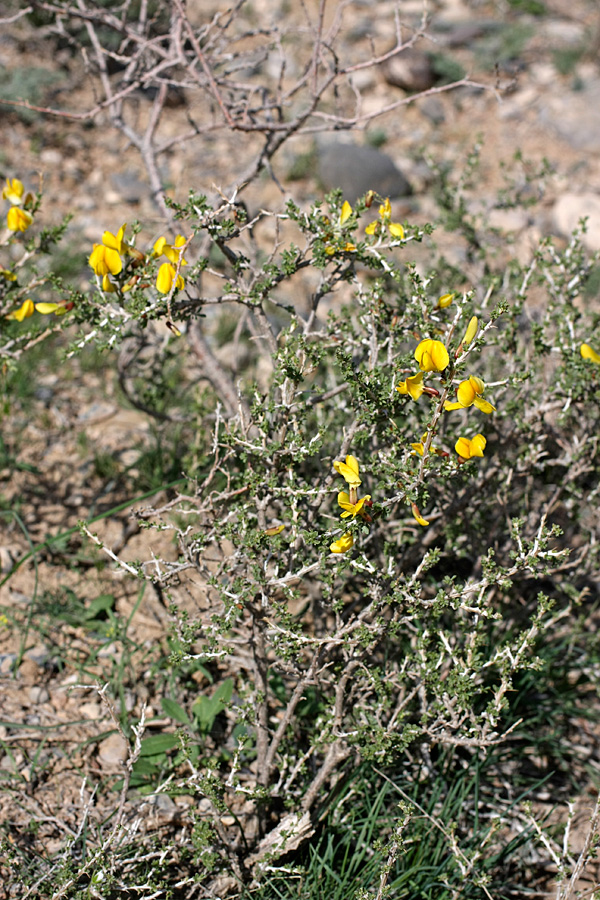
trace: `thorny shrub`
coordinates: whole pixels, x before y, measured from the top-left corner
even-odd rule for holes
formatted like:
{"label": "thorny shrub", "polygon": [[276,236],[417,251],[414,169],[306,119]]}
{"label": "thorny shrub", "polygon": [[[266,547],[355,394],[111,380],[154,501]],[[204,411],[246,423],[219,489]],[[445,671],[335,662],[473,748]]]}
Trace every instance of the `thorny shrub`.
{"label": "thorny shrub", "polygon": [[[136,834],[123,816],[128,788],[189,794],[198,801],[192,832],[194,874],[187,881],[226,891],[257,884],[309,840],[347,777],[362,767],[399,773],[416,788],[447,747],[484,758],[508,740],[524,740],[528,724],[515,714],[527,672],[543,666],[539,653],[584,600],[598,568],[599,374],[598,316],[585,305],[585,289],[594,261],[586,257],[578,233],[562,249],[545,239],[525,265],[490,249],[498,241],[468,214],[459,191],[445,184],[445,211],[479,278],[473,282],[430,244],[432,228],[397,222],[388,199],[371,192],[352,206],[336,191],[307,210],[290,201],[283,212],[261,211],[252,219],[234,197],[214,207],[196,193],[174,210],[179,234],[145,243],[141,226],[113,224],[89,251],[90,290],[71,290],[52,270],[52,252],[63,231],[41,228],[41,200],[14,176],[6,183],[0,283],[3,366],[8,367],[49,333],[64,328],[71,356],[93,342],[110,353],[143,332],[163,334],[155,353],[178,353],[207,340],[223,306],[235,320],[233,340],[241,361],[236,377],[212,356],[205,364],[206,394],[187,471],[187,488],[156,509],[137,510],[144,527],[173,530],[177,557],[113,563],[158,588],[170,604],[175,650],[169,662],[175,672],[193,662],[209,672],[216,690],[193,710],[175,696],[164,698],[180,756],[166,770],[146,765],[143,717],[132,722],[132,745],[119,816],[77,871],[71,859],[59,897],[91,877],[93,891],[124,889],[142,866],[131,849]],[[503,831],[490,831],[488,845],[461,851],[470,824],[458,817],[446,833],[446,896],[483,896]],[[377,897],[399,870],[422,807],[404,805],[386,844]],[[181,587],[193,604],[180,609]]]}

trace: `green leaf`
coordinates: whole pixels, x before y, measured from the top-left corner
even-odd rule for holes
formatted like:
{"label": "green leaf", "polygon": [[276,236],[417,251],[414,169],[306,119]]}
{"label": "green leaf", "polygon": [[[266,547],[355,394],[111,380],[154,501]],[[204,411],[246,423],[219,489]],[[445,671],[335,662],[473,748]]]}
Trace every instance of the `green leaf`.
{"label": "green leaf", "polygon": [[175,701],[169,698],[161,698],[161,706],[166,715],[178,722],[185,725],[191,725],[191,721],[184,709]]}
{"label": "green leaf", "polygon": [[141,744],[140,757],[152,757],[180,746],[180,742],[176,735],[170,734],[158,734],[143,739]]}
{"label": "green leaf", "polygon": [[215,720],[225,707],[232,697],[234,683],[232,678],[227,678],[216,690],[211,698],[203,696],[199,697],[194,703],[192,709],[201,731],[208,732],[212,729]]}

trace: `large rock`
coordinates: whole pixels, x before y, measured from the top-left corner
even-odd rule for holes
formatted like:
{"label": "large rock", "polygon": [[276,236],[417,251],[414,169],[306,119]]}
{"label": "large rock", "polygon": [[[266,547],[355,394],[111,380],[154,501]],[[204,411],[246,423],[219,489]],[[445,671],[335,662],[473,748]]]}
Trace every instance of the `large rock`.
{"label": "large rock", "polygon": [[399,52],[381,64],[381,70],[388,84],[398,87],[410,93],[425,91],[432,87],[440,79],[433,66],[431,55],[413,47]]}
{"label": "large rock", "polygon": [[549,93],[540,109],[540,119],[542,124],[554,132],[574,149],[596,154],[600,145],[600,77],[590,77],[585,80],[581,90],[565,92],[557,90]]}
{"label": "large rock", "polygon": [[587,230],[583,237],[583,243],[592,252],[600,249],[600,196],[590,192],[580,194],[572,193],[564,193],[556,202],[553,209],[553,226],[559,234],[568,237],[579,224],[580,219],[587,217]]}
{"label": "large rock", "polygon": [[377,191],[383,197],[397,198],[411,194],[412,189],[407,179],[397,167],[391,157],[373,147],[335,141],[335,142],[317,142],[317,172],[319,181],[326,192],[340,187],[346,200],[352,203],[369,190]]}

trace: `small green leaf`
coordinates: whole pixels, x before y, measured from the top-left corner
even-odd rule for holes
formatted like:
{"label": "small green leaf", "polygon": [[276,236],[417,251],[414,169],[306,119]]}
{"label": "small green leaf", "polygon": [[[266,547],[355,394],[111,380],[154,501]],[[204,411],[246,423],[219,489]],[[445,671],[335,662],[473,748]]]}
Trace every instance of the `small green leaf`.
{"label": "small green leaf", "polygon": [[143,739],[141,744],[140,757],[151,757],[166,752],[179,746],[180,742],[176,735],[170,734],[158,734]]}
{"label": "small green leaf", "polygon": [[169,698],[161,698],[161,706],[166,715],[178,722],[185,725],[191,725],[191,721],[184,709],[175,701]]}

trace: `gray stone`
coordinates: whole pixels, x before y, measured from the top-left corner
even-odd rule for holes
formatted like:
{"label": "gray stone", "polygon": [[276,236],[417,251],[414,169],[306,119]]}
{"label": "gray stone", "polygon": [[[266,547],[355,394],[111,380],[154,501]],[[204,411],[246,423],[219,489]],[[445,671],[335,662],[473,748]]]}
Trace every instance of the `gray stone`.
{"label": "gray stone", "polygon": [[317,169],[318,177],[324,190],[329,191],[339,187],[342,191],[344,198],[353,203],[359,197],[371,190],[377,191],[381,196],[393,198],[404,196],[412,193],[412,189],[408,181],[388,155],[372,147],[339,142],[317,142]]}
{"label": "gray stone", "polygon": [[558,199],[553,208],[552,217],[553,226],[557,232],[565,237],[569,237],[573,230],[578,227],[579,220],[584,217],[588,217],[587,230],[582,239],[585,246],[592,251],[600,250],[600,195],[589,192],[580,194],[570,193],[565,193]]}
{"label": "gray stone", "polygon": [[128,758],[128,745],[126,740],[118,733],[114,733],[102,741],[98,746],[98,756],[102,765],[106,767],[112,767],[119,766]]}
{"label": "gray stone", "polygon": [[0,549],[0,574],[6,574],[12,570],[20,554],[16,548],[1,546]]}
{"label": "gray stone", "polygon": [[573,148],[579,150],[597,153],[600,145],[600,104],[597,100],[600,96],[600,77],[586,80],[581,90],[566,93],[556,92],[548,94],[547,102],[540,108],[540,118],[543,125],[548,127]]}
{"label": "gray stone", "polygon": [[138,170],[129,169],[121,173],[114,173],[110,176],[112,185],[119,197],[123,202],[137,204],[149,193],[149,189],[148,184],[140,180]]}
{"label": "gray stone", "polygon": [[29,699],[32,704],[40,705],[48,702],[50,698],[50,695],[46,687],[37,685],[30,688],[29,693]]}
{"label": "gray stone", "polygon": [[439,78],[435,71],[430,54],[412,47],[396,54],[381,64],[381,70],[387,83],[410,93],[425,91],[432,87]]}
{"label": "gray stone", "polygon": [[438,96],[430,96],[422,99],[418,104],[419,110],[435,125],[440,125],[444,123],[446,118],[445,114],[444,105]]}

